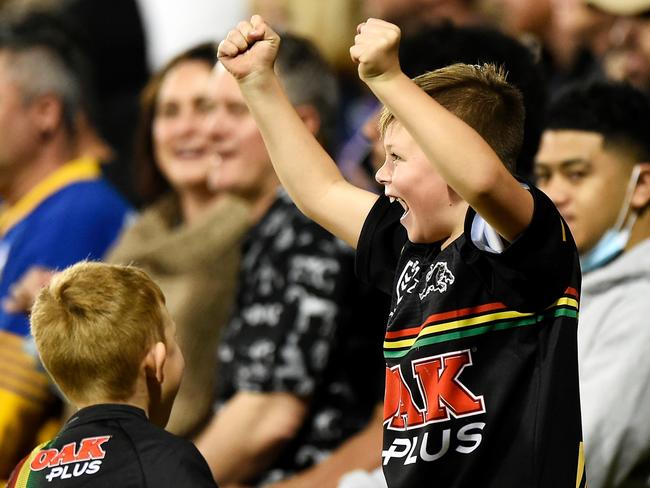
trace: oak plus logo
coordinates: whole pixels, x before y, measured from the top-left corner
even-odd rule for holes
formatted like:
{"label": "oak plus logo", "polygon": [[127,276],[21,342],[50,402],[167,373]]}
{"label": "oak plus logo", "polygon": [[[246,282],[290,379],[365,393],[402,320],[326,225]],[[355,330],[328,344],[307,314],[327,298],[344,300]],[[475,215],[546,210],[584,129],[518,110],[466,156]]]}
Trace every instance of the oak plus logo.
{"label": "oak plus logo", "polygon": [[73,442],[65,445],[60,449],[53,448],[49,449],[44,449],[37,453],[30,465],[31,471],[40,471],[50,468],[50,472],[45,477],[49,483],[55,478],[64,479],[68,479],[84,475],[91,475],[97,473],[100,469],[102,462],[106,454],[102,444],[108,442],[111,436],[100,436],[98,437],[83,438],[80,442]]}
{"label": "oak plus logo", "polygon": [[[386,389],[384,413],[384,424],[389,431],[415,431],[412,437],[396,437],[392,445],[381,453],[386,466],[393,458],[402,458],[405,464],[411,464],[421,459],[425,461],[434,461],[441,458],[451,449],[466,454],[473,452],[480,445],[485,422],[476,422],[463,425],[454,432],[443,424],[451,419],[462,419],[475,416],[486,412],[483,395],[476,395],[463,384],[460,377],[465,369],[473,365],[470,350],[462,350],[412,361],[410,373],[417,386],[417,391],[412,391],[399,365],[386,369]],[[440,429],[423,429],[426,425],[442,423]],[[436,431],[440,437],[434,440],[428,437]]]}

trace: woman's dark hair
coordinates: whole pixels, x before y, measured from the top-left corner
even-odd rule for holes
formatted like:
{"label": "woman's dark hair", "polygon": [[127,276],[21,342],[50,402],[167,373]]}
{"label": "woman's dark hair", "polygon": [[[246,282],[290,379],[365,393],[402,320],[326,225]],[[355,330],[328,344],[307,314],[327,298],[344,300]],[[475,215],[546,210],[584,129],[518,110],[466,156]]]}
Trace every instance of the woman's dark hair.
{"label": "woman's dark hair", "polygon": [[140,97],[140,116],[135,138],[134,151],[136,170],[136,183],[139,195],[143,204],[149,204],[170,189],[170,185],[160,171],[155,161],[152,128],[157,109],[159,92],[164,79],[171,70],[182,63],[190,61],[204,62],[207,66],[212,67],[217,61],[216,43],[202,43],[179,54],[169,61],[165,66],[152,76],[142,91]]}

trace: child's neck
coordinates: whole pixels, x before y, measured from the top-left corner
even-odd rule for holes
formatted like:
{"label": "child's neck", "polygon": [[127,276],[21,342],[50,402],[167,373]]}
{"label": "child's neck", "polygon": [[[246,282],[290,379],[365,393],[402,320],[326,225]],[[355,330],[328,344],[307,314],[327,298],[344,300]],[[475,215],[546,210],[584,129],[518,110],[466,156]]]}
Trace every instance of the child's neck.
{"label": "child's neck", "polygon": [[441,249],[445,249],[446,248],[450,245],[459,237],[463,234],[463,230],[461,229],[460,231],[456,231],[451,234],[448,238],[443,241],[441,245]]}
{"label": "child's neck", "polygon": [[464,233],[465,219],[469,207],[466,202],[462,201],[454,204],[450,210],[454,212],[453,217],[452,216],[454,225],[450,234],[446,239],[444,239],[441,245],[441,249],[445,249],[459,237]]}
{"label": "child's neck", "polygon": [[79,410],[96,405],[105,404],[130,405],[129,406],[136,407],[144,411],[146,416],[149,417],[148,409],[148,405],[142,404],[138,402],[134,402],[129,400],[100,399],[99,399],[86,402],[74,402],[75,407]]}
{"label": "child's neck", "polygon": [[100,396],[92,399],[86,402],[74,402],[75,406],[79,409],[90,406],[100,404],[118,404],[134,406],[143,410],[148,419],[150,416],[152,401],[146,376],[143,371],[136,380],[132,394],[125,398],[118,400],[113,398]]}

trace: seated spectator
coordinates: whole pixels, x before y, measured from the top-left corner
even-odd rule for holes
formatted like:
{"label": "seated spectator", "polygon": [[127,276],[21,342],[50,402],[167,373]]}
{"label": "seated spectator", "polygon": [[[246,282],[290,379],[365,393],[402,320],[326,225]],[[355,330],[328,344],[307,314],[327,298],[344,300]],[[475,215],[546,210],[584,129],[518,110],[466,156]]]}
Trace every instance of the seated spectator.
{"label": "seated spectator", "polygon": [[[215,416],[196,442],[220,485],[263,484],[286,478],[321,461],[341,443],[365,427],[380,397],[383,384],[383,364],[379,348],[384,318],[388,304],[382,297],[373,298],[353,277],[353,251],[300,213],[281,189],[259,131],[244,102],[236,81],[226,71],[219,71],[213,86],[215,101],[213,135],[219,157],[214,183],[217,190],[242,196],[251,206],[255,223],[244,244],[238,291],[234,310],[219,348],[219,373]],[[335,80],[315,48],[305,40],[288,34],[283,40],[276,68],[307,128],[319,136],[325,147],[331,147],[337,100]],[[361,450],[345,459],[349,469],[379,465],[381,448],[378,438],[374,449]],[[307,482],[301,486],[323,486]]]}
{"label": "seated spectator", "polygon": [[122,235],[107,257],[108,262],[120,264],[134,264],[146,270],[157,282],[168,298],[167,306],[178,327],[178,340],[186,359],[186,373],[167,427],[170,432],[187,437],[192,436],[210,416],[213,401],[215,370],[213,366],[218,340],[231,310],[239,267],[241,239],[249,226],[248,208],[243,200],[212,191],[208,187],[208,177],[216,156],[205,127],[213,108],[213,102],[208,94],[208,85],[216,57],[215,45],[203,44],[176,56],[149,82],[141,97],[141,125],[136,147],[141,179],[141,193],[145,201],[152,202]]}
{"label": "seated spectator", "polygon": [[650,199],[650,102],[642,93],[627,85],[601,82],[574,86],[564,92],[552,103],[536,162],[538,186],[550,196],[570,227],[580,254],[583,274],[578,341],[582,417],[589,488],[603,488],[646,486],[650,477],[650,356],[647,350],[650,339],[650,300],[650,214],[648,210]]}
{"label": "seated spectator", "polygon": [[[15,24],[3,24],[0,30],[0,197],[0,299],[6,299],[12,286],[34,265],[56,270],[82,259],[100,259],[113,242],[130,211],[126,202],[102,180],[99,164],[91,156],[79,157],[78,122],[88,101],[82,57],[62,31],[42,17],[34,16]],[[12,466],[36,443],[37,432],[51,414],[55,399],[46,376],[38,367],[33,356],[24,350],[25,341],[29,336],[28,316],[24,311],[11,307],[0,309],[0,458],[0,479],[6,479]]]}
{"label": "seated spectator", "polygon": [[175,325],[165,307],[165,299],[159,287],[142,271],[136,268],[82,262],[58,274],[40,294],[33,308],[31,321],[38,352],[45,367],[66,397],[80,409],[64,426],[54,439],[39,446],[16,468],[8,484],[10,488],[24,486],[71,487],[92,486],[167,487],[216,487],[208,467],[192,443],[175,437],[164,429],[184,368],[183,356],[175,338]]}

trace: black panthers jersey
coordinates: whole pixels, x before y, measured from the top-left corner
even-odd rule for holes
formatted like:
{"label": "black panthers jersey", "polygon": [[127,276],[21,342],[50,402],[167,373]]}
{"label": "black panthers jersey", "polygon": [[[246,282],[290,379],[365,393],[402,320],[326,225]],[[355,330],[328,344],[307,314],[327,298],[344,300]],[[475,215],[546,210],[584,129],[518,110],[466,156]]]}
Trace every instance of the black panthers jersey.
{"label": "black panthers jersey", "polygon": [[38,447],[16,467],[6,488],[29,488],[52,487],[72,488],[92,486],[109,488],[216,487],[207,463],[192,443],[175,436],[149,422],[143,410],[132,406],[120,404],[102,404],[82,409],[70,418],[56,438]]}
{"label": "black panthers jersey", "polygon": [[[425,487],[545,488],[580,487],[585,485],[577,365],[577,321],[580,279],[579,260],[571,234],[550,200],[532,186],[535,207],[532,221],[523,234],[499,253],[479,242],[482,219],[469,209],[463,235],[441,251],[440,244],[413,244],[405,241],[400,253],[395,237],[401,205],[397,214],[384,196],[379,199],[365,222],[357,253],[357,271],[362,278],[391,292],[392,302],[384,344],[386,366],[383,465],[389,487]],[[387,266],[398,261],[396,274],[388,272]]]}

